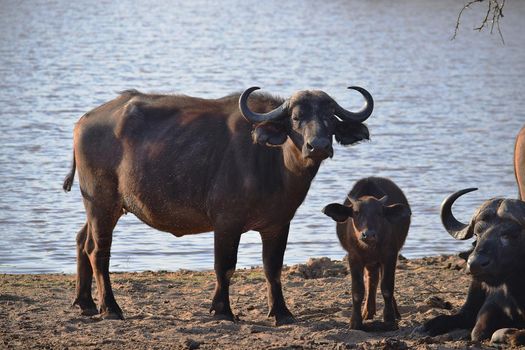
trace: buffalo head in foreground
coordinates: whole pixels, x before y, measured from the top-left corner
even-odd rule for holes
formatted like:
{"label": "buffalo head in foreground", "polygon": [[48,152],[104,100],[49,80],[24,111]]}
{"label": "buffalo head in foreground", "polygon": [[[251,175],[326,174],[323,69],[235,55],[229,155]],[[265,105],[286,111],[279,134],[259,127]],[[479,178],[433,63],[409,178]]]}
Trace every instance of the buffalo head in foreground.
{"label": "buffalo head in foreground", "polygon": [[[472,278],[466,301],[458,313],[451,315],[442,315],[428,321],[423,326],[423,330],[432,335],[445,333],[455,328],[472,329],[471,336],[472,340],[482,340],[490,338],[499,329],[513,327],[524,328],[525,321],[525,202],[519,200],[498,198],[485,201],[475,213],[468,224],[462,223],[455,218],[450,209],[455,200],[464,194],[476,189],[470,188],[453,193],[442,203],[441,216],[444,227],[456,239],[464,240],[476,236],[477,242],[467,261],[467,268]],[[512,336],[517,336],[521,332],[514,332]]]}
{"label": "buffalo head in foreground", "polygon": [[[144,94],[134,90],[123,92],[119,97],[96,108],[82,117],[75,126],[73,166],[62,187],[68,192],[71,188],[76,168],[88,220],[77,234],[77,285],[75,302],[86,316],[100,312],[104,318],[123,318],[122,312],[114,297],[110,282],[109,263],[113,230],[123,212],[130,212],[150,226],[177,236],[214,231],[215,270],[217,279],[215,291],[210,310],[219,318],[235,320],[229,300],[229,285],[236,266],[239,241],[242,233],[251,230],[259,231],[262,239],[264,268],[268,289],[269,316],[274,316],[277,324],[290,323],[294,320],[284,301],[280,277],[291,219],[304,199],[322,161],[333,155],[332,138],[345,145],[369,138],[368,129],[362,122],[372,114],[373,102],[371,95],[362,88],[352,86],[366,98],[366,105],[361,111],[353,113],[344,109],[323,91],[298,91],[286,100],[263,94],[252,94],[254,87],[244,92],[217,99],[205,99],[179,95]],[[92,298],[91,283],[94,276],[97,284],[99,311]]]}

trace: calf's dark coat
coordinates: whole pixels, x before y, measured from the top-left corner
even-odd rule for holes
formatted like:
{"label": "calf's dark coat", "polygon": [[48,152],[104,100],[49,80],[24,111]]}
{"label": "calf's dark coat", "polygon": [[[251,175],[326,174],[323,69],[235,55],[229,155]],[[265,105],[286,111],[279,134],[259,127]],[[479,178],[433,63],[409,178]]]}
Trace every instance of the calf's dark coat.
{"label": "calf's dark coat", "polygon": [[[442,334],[456,328],[471,329],[471,340],[483,340],[491,337],[496,330],[509,327],[525,328],[525,204],[522,200],[497,198],[485,201],[475,213],[467,226],[454,218],[451,207],[455,200],[465,193],[475,190],[471,188],[459,191],[449,196],[442,204],[441,215],[444,226],[453,237],[463,240],[476,236],[477,242],[467,261],[467,267],[472,277],[465,303],[457,313],[450,315],[441,315],[426,322],[422,329],[431,335]],[[512,333],[515,342],[525,335],[525,331]]]}
{"label": "calf's dark coat", "polygon": [[[404,243],[409,229],[411,212],[407,199],[400,188],[388,178],[370,177],[359,180],[349,193],[343,205],[335,203],[329,204],[322,211],[337,222],[336,230],[340,243],[348,253],[352,282],[352,306],[351,329],[364,329],[362,318],[372,319],[376,311],[376,291],[381,275],[381,290],[384,300],[384,308],[383,317],[387,328],[395,328],[395,319],[400,317],[394,296],[395,272],[398,254]],[[366,296],[364,310],[361,314],[361,308],[365,294],[365,287],[364,276],[366,280]]]}
{"label": "calf's dark coat", "polygon": [[[73,166],[64,183],[64,190],[70,191],[76,168],[88,220],[77,235],[77,283],[75,304],[79,305],[83,314],[101,313],[104,318],[122,318],[122,311],[115,300],[110,283],[109,263],[113,229],[123,212],[131,212],[148,225],[177,236],[214,231],[216,287],[210,310],[219,318],[234,319],[229,300],[229,285],[236,266],[238,246],[241,234],[249,230],[259,231],[263,244],[263,264],[267,280],[270,314],[278,324],[294,322],[283,297],[280,276],[290,223],[298,207],[303,201],[323,159],[333,156],[332,137],[345,146],[369,138],[368,130],[362,122],[370,116],[374,102],[367,90],[352,86],[366,98],[367,104],[361,111],[353,113],[342,108],[323,91],[298,91],[286,100],[262,94],[249,95],[258,88],[247,89],[242,95],[232,95],[217,99],[204,99],[185,96],[144,94],[134,90],[126,92],[86,114],[77,123],[74,132],[74,153]],[[99,312],[92,298],[91,288],[93,275],[97,283]]]}

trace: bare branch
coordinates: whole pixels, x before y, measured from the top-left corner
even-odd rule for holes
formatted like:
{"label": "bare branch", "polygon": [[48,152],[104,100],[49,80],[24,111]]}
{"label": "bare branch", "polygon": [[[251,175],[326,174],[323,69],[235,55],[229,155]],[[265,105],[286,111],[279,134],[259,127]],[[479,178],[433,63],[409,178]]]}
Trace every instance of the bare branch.
{"label": "bare branch", "polygon": [[472,4],[487,1],[487,10],[484,17],[479,26],[474,28],[474,30],[481,31],[485,28],[490,27],[490,33],[492,34],[495,26],[497,28],[498,32],[503,43],[504,41],[500,26],[500,20],[503,16],[503,9],[506,0],[471,0],[466,4],[465,4],[459,13],[457,18],[455,27],[454,34],[451,40],[455,39],[459,30],[460,22],[464,11],[469,8]]}

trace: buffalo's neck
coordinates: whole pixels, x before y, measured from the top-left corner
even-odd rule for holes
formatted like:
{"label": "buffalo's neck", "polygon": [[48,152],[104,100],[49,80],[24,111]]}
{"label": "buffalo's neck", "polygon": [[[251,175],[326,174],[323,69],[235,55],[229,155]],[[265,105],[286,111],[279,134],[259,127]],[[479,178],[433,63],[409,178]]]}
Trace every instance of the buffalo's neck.
{"label": "buffalo's neck", "polygon": [[525,279],[523,279],[523,274],[513,274],[509,281],[505,284],[509,294],[516,298],[521,307],[525,309]]}
{"label": "buffalo's neck", "polygon": [[284,180],[286,188],[293,190],[294,192],[303,193],[302,200],[306,196],[312,181],[318,172],[321,162],[317,162],[309,159],[304,159],[301,152],[289,138],[282,147],[284,171]]}
{"label": "buffalo's neck", "polygon": [[301,151],[289,138],[282,147],[283,153],[283,160],[286,170],[290,175],[307,178],[310,183],[317,173],[319,169],[321,162],[303,158]]}

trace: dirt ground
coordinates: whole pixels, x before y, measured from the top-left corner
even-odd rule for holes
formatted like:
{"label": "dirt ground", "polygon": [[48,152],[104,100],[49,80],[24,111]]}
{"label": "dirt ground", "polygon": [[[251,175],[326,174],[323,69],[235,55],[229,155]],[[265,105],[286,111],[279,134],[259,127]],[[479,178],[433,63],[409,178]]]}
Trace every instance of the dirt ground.
{"label": "dirt ground", "polygon": [[[461,306],[466,294],[469,278],[464,271],[464,261],[452,255],[411,260],[399,259],[396,279],[396,297],[402,317],[397,331],[368,333],[349,329],[351,304],[350,281],[345,262],[323,258],[310,260],[305,264],[286,267],[282,277],[285,296],[289,307],[298,320],[296,324],[277,327],[273,326],[273,319],[266,316],[268,310],[264,275],[260,268],[238,270],[234,276],[231,291],[232,308],[241,320],[235,323],[215,320],[208,312],[214,288],[215,277],[212,271],[204,272],[182,271],[170,272],[113,273],[111,277],[116,297],[126,317],[125,321],[102,320],[98,317],[80,316],[79,309],[70,306],[74,296],[75,276],[60,274],[30,275],[0,275],[0,349],[268,349],[489,349],[489,343],[474,343],[469,340],[469,332],[461,329],[439,337],[422,336],[413,330],[424,321],[441,313],[453,312]],[[377,321],[381,319],[382,301],[379,292]]]}

